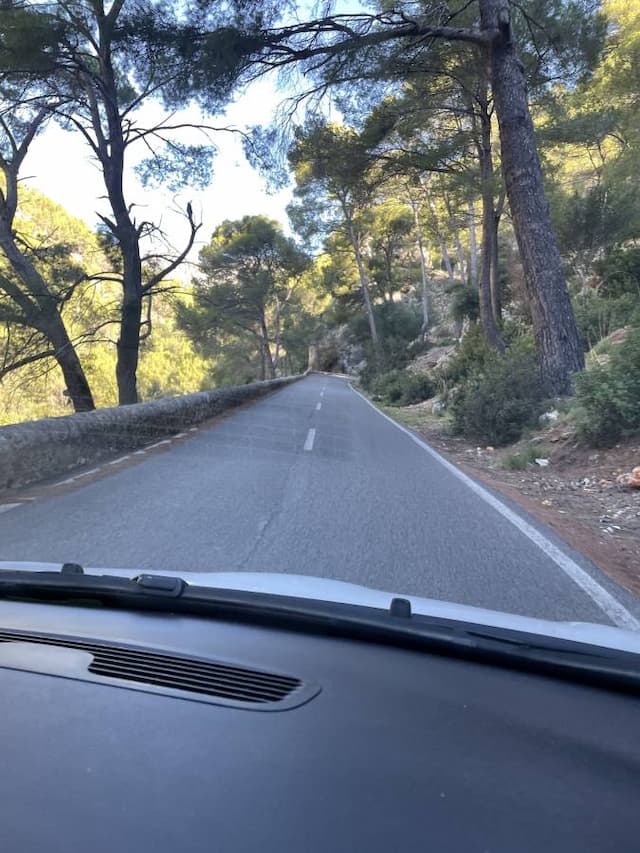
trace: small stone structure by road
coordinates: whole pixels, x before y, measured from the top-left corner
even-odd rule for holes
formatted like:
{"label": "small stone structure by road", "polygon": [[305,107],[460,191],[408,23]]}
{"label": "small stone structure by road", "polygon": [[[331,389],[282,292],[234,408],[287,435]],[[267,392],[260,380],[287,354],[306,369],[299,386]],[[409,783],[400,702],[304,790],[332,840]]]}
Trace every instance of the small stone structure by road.
{"label": "small stone structure by road", "polygon": [[94,411],[0,427],[0,491],[19,487],[58,475],[78,466],[94,462],[123,450],[133,450],[165,436],[174,434],[248,401],[262,396],[301,378],[296,376],[167,398],[121,407],[98,409]]}

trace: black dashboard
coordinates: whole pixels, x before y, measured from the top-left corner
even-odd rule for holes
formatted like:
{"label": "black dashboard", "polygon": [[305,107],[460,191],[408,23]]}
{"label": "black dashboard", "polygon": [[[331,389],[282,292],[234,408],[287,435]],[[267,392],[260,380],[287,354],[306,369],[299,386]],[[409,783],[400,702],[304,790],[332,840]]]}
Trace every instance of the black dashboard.
{"label": "black dashboard", "polygon": [[[0,848],[7,853],[93,851],[263,851],[509,851],[637,851],[640,826],[640,699],[625,693],[389,645],[191,616],[0,601],[0,714],[2,738],[2,773],[0,777]],[[222,666],[235,685],[258,684],[260,694],[204,698],[185,681],[167,687],[159,677],[144,685],[87,670],[95,650],[132,649],[140,666],[157,673],[159,660],[182,658],[212,679]],[[32,634],[38,638],[38,653],[30,653]]]}

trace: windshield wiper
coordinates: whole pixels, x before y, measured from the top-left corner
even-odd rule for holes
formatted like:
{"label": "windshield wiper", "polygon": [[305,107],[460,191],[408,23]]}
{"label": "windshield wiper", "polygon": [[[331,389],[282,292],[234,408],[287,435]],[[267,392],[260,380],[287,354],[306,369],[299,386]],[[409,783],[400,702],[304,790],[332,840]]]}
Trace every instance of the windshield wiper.
{"label": "windshield wiper", "polygon": [[121,609],[146,610],[246,622],[286,630],[297,630],[402,647],[574,680],[640,693],[640,654],[512,629],[495,627],[412,613],[410,601],[400,598],[393,598],[388,609],[257,592],[190,585],[179,577],[141,574],[131,578],[84,573],[81,565],[66,563],[59,572],[46,571],[0,570],[0,598],[80,605],[90,603]]}

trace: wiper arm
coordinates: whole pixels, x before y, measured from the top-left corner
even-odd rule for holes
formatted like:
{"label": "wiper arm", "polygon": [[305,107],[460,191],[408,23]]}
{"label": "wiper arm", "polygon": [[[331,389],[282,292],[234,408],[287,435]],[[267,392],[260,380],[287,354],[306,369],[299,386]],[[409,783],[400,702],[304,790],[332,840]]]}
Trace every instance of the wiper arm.
{"label": "wiper arm", "polygon": [[492,627],[448,619],[412,614],[410,603],[404,599],[393,599],[388,610],[368,606],[331,602],[265,593],[190,585],[179,577],[142,574],[132,578],[87,574],[76,564],[65,564],[60,572],[0,571],[0,598],[14,598],[52,602],[81,603],[89,600],[120,609],[149,610],[239,621],[293,631],[298,630],[369,642],[376,642],[536,673],[575,680],[640,693],[640,654],[504,628]]}
{"label": "wiper arm", "polygon": [[178,577],[169,577],[147,574],[141,574],[134,578],[100,575],[86,574],[80,565],[72,563],[65,563],[60,572],[36,572],[17,570],[0,571],[0,597],[11,597],[15,595],[45,599],[65,597],[93,597],[106,603],[108,599],[114,599],[114,603],[125,603],[125,599],[131,599],[132,604],[137,600],[146,599],[150,601],[155,599],[178,598],[183,594],[188,585],[185,581]]}

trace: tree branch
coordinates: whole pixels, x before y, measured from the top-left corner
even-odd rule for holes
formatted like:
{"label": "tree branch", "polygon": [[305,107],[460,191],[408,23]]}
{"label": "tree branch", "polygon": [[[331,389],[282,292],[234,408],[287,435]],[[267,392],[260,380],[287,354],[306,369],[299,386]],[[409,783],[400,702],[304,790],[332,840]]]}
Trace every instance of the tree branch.
{"label": "tree branch", "polygon": [[196,224],[191,203],[188,203],[185,214],[190,228],[190,235],[184,248],[175,259],[159,272],[151,277],[143,287],[142,290],[143,294],[149,293],[154,287],[173,272],[183,261],[190,251],[194,244],[196,236],[202,225],[202,222]]}

